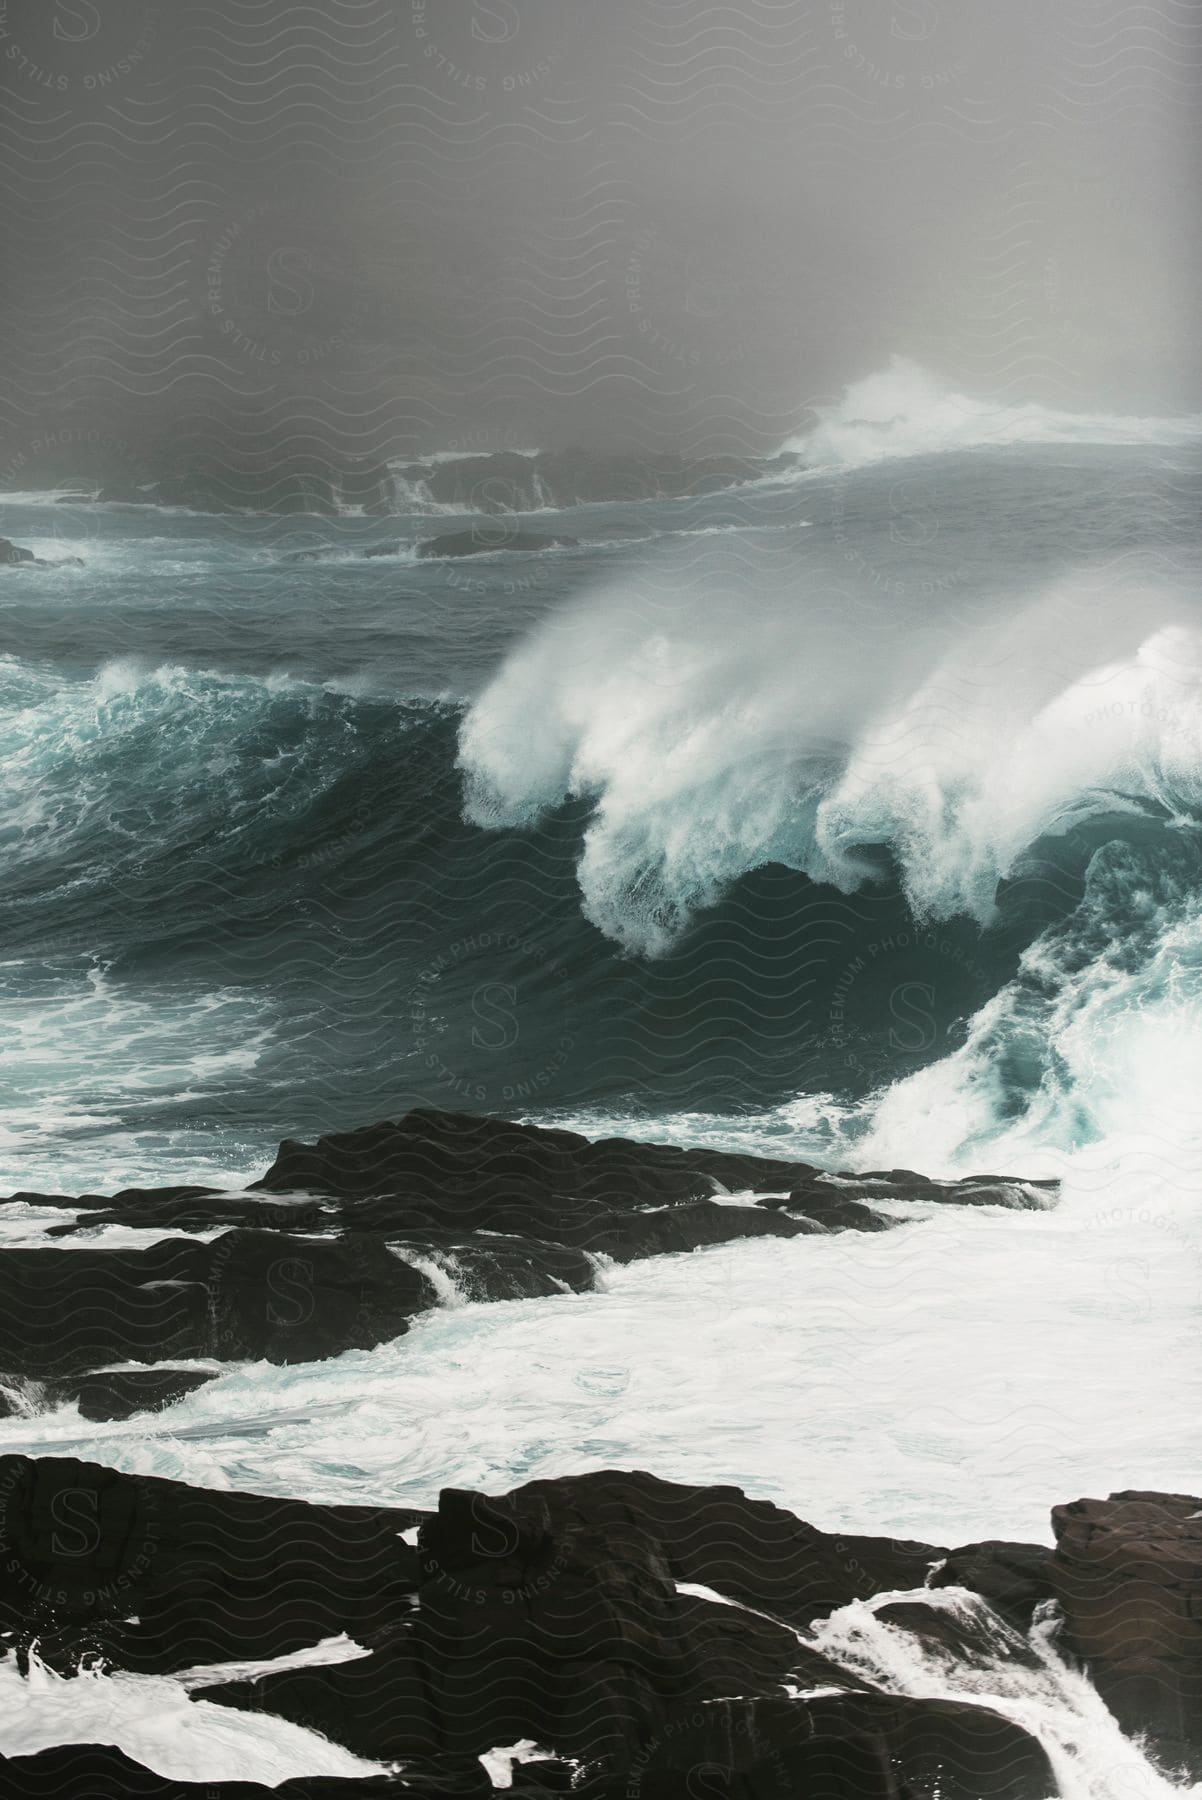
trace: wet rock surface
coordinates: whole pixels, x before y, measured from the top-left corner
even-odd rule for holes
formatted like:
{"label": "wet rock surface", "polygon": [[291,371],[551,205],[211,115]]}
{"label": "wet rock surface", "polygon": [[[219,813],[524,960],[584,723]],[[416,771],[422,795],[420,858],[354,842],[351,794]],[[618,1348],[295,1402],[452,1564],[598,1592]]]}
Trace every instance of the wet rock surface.
{"label": "wet rock surface", "polygon": [[[71,1460],[0,1458],[0,1531],[10,1575],[0,1607],[5,1650],[24,1664],[33,1652],[68,1676],[86,1655],[144,1674],[206,1672],[197,1698],[299,1724],[372,1761],[402,1765],[397,1776],[370,1777],[354,1792],[488,1793],[481,1760],[502,1745],[539,1745],[547,1760],[513,1767],[514,1793],[687,1795],[705,1770],[729,1793],[978,1800],[1037,1800],[1056,1791],[1044,1751],[1028,1731],[986,1704],[888,1693],[811,1642],[810,1628],[847,1603],[914,1589],[945,1553],[938,1546],[827,1534],[737,1488],[672,1484],[640,1472],[606,1472],[531,1483],[502,1497],[444,1489],[436,1513],[306,1505],[292,1500],[199,1490]],[[106,1778],[132,1793],[189,1793],[188,1784],[147,1786],[101,1745],[63,1749],[21,1762],[21,1780]],[[290,1658],[344,1632],[352,1658],[240,1673],[243,1662]],[[971,1657],[973,1636],[944,1624],[941,1654]],[[340,1784],[288,1783],[276,1793],[335,1794]],[[980,1603],[981,1631],[1014,1635]],[[94,1523],[67,1541],[64,1521]]]}
{"label": "wet rock surface", "polygon": [[83,567],[83,562],[81,558],[73,556],[50,558],[39,557],[26,547],[15,544],[7,538],[0,537],[0,568],[47,567]]}
{"label": "wet rock surface", "polygon": [[1053,1589],[1064,1615],[1066,1644],[1085,1663],[1093,1683],[1127,1732],[1146,1732],[1167,1765],[1202,1777],[1202,1498],[1127,1490],[1104,1499],[1084,1499],[1052,1509],[1057,1545],[1050,1567]]}
{"label": "wet rock surface", "polygon": [[[233,1193],[194,1185],[125,1189],[113,1196],[18,1193],[4,1206],[62,1210],[42,1246],[0,1249],[0,1405],[14,1382],[43,1384],[28,1404],[36,1410],[78,1398],[87,1418],[127,1417],[136,1397],[164,1406],[187,1389],[155,1366],[192,1360],[304,1362],[403,1337],[415,1317],[449,1298],[493,1302],[588,1291],[603,1266],[743,1240],[886,1230],[896,1222],[878,1203],[900,1197],[956,1204],[1044,1205],[1053,1195],[1030,1184],[1004,1181],[937,1183],[904,1171],[870,1177],[828,1176],[807,1163],[614,1139],[593,1142],[580,1134],[431,1109],[415,1109],[402,1119],[322,1138],[310,1145],[286,1140],[264,1177]],[[157,1241],[104,1246],[80,1235],[108,1228],[164,1233]],[[103,1371],[122,1363],[142,1365],[132,1381],[117,1385]]]}

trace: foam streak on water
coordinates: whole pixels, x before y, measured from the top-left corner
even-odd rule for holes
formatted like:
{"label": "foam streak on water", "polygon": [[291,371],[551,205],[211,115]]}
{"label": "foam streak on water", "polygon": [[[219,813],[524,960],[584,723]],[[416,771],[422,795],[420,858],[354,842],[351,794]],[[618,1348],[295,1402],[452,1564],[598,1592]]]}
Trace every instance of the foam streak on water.
{"label": "foam streak on water", "polygon": [[1077,1172],[1060,1207],[1046,1212],[935,1208],[888,1233],[738,1243],[607,1271],[604,1292],[489,1305],[458,1304],[425,1316],[402,1341],[307,1367],[247,1366],[206,1386],[158,1418],[85,1426],[73,1410],[0,1424],[4,1448],[74,1454],[129,1470],[331,1501],[433,1505],[443,1484],[500,1491],[526,1479],[592,1468],[641,1466],[680,1480],[734,1483],[784,1504],[825,1529],[889,1533],[951,1544],[992,1536],[1048,1541],[1051,1504],[1134,1485],[1187,1492],[1197,1473],[1190,1450],[1198,1409],[1199,1227],[1190,1207],[1173,1205],[1158,1177],[1135,1178],[1100,1165]]}

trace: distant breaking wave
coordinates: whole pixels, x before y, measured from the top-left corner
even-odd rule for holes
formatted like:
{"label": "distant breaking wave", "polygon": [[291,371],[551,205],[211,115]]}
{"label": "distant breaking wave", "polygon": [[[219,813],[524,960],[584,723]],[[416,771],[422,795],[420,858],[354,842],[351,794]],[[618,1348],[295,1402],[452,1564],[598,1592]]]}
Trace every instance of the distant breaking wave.
{"label": "distant breaking wave", "polygon": [[838,468],[851,469],[886,460],[974,449],[1026,445],[1185,445],[1202,438],[1202,416],[1143,417],[1058,410],[1033,402],[998,402],[962,394],[913,361],[896,355],[887,367],[849,386],[835,405],[814,408],[818,423],[790,437],[771,457],[717,455],[695,458],[668,451],[533,450],[445,451],[390,464],[398,509],[429,515],[552,511],[589,503],[696,496],[766,481],[787,481]]}
{"label": "distant breaking wave", "polygon": [[1033,402],[998,402],[972,398],[945,385],[917,363],[896,355],[885,369],[849,386],[837,405],[815,408],[819,423],[783,443],[780,455],[795,457],[810,469],[855,468],[879,461],[968,449],[1014,445],[1182,445],[1202,438],[1202,415],[1144,417],[1059,411]]}

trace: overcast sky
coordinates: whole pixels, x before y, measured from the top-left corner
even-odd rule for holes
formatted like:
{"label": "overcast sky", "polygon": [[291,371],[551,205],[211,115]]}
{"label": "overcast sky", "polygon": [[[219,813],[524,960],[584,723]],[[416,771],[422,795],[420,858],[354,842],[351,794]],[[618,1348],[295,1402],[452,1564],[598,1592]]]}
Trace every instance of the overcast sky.
{"label": "overcast sky", "polygon": [[902,353],[972,392],[1102,410],[1162,412],[1197,406],[1198,129],[1202,23],[1197,5],[1114,6],[1093,0],[460,0],[221,0],[197,8],[154,0],[0,2],[0,72],[7,89],[2,463],[62,421],[106,425],[139,457],[181,433],[258,421],[264,430],[334,435],[391,451],[566,441],[769,449],[803,423],[806,409]]}

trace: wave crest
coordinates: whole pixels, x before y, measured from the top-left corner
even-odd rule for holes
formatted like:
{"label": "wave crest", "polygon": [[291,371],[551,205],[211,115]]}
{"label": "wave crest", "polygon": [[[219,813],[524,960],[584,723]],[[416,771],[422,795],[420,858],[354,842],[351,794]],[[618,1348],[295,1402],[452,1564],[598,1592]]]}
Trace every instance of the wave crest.
{"label": "wave crest", "polygon": [[810,469],[853,468],[884,460],[968,449],[1017,445],[1183,445],[1202,437],[1202,415],[1154,417],[1068,412],[1032,402],[998,402],[974,398],[952,389],[914,361],[895,355],[888,367],[850,385],[836,405],[816,408],[817,424],[781,445],[781,454],[801,457]]}
{"label": "wave crest", "polygon": [[993,916],[999,884],[1016,875],[1039,840],[1114,820],[1149,818],[1181,825],[1202,817],[1202,636],[1195,598],[1182,582],[1112,567],[1051,583],[1035,601],[957,600],[939,619],[906,615],[901,603],[869,629],[847,608],[765,585],[735,551],[700,568],[662,563],[573,605],[536,629],[471,708],[459,733],[469,819],[488,828],[525,826],[574,797],[594,802],[578,869],[585,915],[626,950],[656,956],[739,875],[776,862],[849,892],[896,865],[915,917]]}

